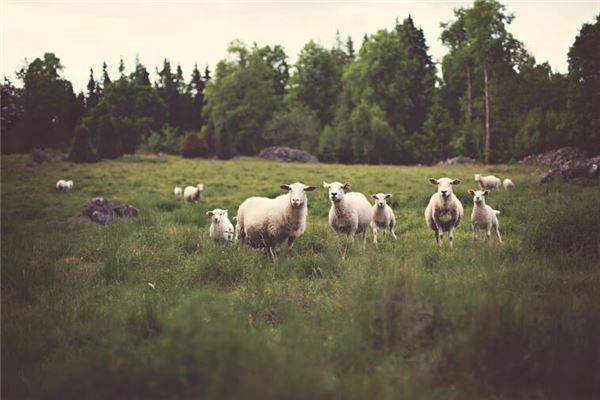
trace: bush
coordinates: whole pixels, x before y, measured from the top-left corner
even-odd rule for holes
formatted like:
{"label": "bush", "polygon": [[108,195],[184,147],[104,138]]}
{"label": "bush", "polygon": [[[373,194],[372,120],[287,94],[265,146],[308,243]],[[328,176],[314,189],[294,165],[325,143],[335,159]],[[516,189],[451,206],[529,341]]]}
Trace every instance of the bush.
{"label": "bush", "polygon": [[181,155],[185,158],[206,157],[208,153],[208,147],[205,138],[200,136],[196,133],[191,132],[186,135],[181,144]]}
{"label": "bush", "polygon": [[80,126],[76,128],[69,155],[69,160],[78,163],[92,163],[98,161],[98,157],[94,149],[91,144],[90,139],[90,134],[88,129],[84,126]]}
{"label": "bush", "polygon": [[97,123],[97,130],[95,143],[98,154],[101,158],[115,159],[123,155],[123,149],[122,142],[116,127],[114,118],[109,114],[100,116]]}
{"label": "bush", "polygon": [[177,129],[169,125],[164,125],[160,131],[152,131],[150,135],[146,138],[142,138],[138,146],[138,151],[153,153],[163,152],[169,154],[179,154],[181,142],[181,137],[178,132]]}

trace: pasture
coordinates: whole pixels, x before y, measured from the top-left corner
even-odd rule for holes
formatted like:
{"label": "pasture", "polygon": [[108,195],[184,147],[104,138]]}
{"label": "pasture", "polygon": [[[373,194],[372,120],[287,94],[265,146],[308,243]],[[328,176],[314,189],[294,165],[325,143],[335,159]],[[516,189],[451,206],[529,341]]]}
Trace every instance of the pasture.
{"label": "pasture", "polygon": [[[117,398],[374,399],[420,398],[433,399],[599,398],[600,394],[600,185],[587,181],[535,186],[540,167],[519,165],[409,167],[284,164],[248,158],[233,161],[187,160],[176,157],[129,157],[85,166],[58,161],[27,169],[28,156],[2,156],[1,294],[2,308],[2,398],[101,399]],[[208,209],[224,208],[233,216],[242,200],[251,195],[275,196],[282,193],[278,185],[297,181],[319,187],[308,195],[308,228],[288,257],[284,248],[277,263],[248,247],[214,246],[208,236]],[[375,250],[370,232],[366,250],[333,233],[326,223],[330,203],[321,181],[350,181],[353,190],[365,193],[390,192],[397,223],[398,241],[386,237]],[[435,188],[427,180],[446,176],[463,180],[454,190],[465,208],[465,218],[455,232],[454,249],[436,247],[433,231],[427,229],[422,212]],[[486,202],[503,213],[499,217],[504,244],[494,239],[472,243],[469,220],[473,205],[467,189],[475,189],[474,172],[512,178],[516,185],[514,192],[493,191]],[[93,195],[133,204],[141,210],[138,218],[115,221],[106,225],[65,223]],[[204,183],[203,199],[193,206],[172,195],[173,186]],[[58,194],[53,184],[61,178],[74,180],[74,190]]]}

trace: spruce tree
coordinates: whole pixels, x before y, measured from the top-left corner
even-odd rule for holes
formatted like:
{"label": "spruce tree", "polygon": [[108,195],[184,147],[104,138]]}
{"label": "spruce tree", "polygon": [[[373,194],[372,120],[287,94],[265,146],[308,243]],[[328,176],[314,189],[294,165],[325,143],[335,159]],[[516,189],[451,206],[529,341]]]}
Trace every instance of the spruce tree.
{"label": "spruce tree", "polygon": [[81,125],[75,129],[75,134],[71,146],[68,159],[73,162],[78,163],[92,163],[98,161],[98,157],[91,144],[89,130],[85,126]]}

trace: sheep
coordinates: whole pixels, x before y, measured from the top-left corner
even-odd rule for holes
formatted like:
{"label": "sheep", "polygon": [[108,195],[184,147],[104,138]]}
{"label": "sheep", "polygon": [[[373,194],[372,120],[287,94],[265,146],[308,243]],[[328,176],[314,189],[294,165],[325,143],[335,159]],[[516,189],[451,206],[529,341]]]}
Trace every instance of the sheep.
{"label": "sheep", "polygon": [[486,230],[487,238],[489,239],[491,235],[491,229],[494,228],[500,244],[502,241],[499,229],[499,224],[497,214],[500,214],[500,211],[494,209],[485,203],[485,197],[489,195],[489,190],[481,191],[468,190],[469,194],[473,197],[474,202],[474,206],[471,217],[471,222],[473,230],[473,241],[477,241],[479,237],[479,229],[483,229]]}
{"label": "sheep", "polygon": [[274,261],[277,259],[279,250],[284,241],[288,241],[288,253],[292,250],[295,240],[303,234],[306,228],[307,208],[308,199],[306,193],[315,190],[315,186],[308,186],[299,182],[291,184],[281,184],[280,188],[289,192],[273,199],[264,197],[251,197],[242,202],[237,211],[236,243],[240,246],[247,242],[251,247],[264,249]]}
{"label": "sheep", "polygon": [[479,174],[475,174],[474,176],[474,180],[478,183],[481,189],[499,189],[501,185],[501,180],[497,177],[492,175],[486,176],[484,177]]}
{"label": "sheep", "polygon": [[178,197],[182,197],[183,195],[183,189],[180,187],[175,187],[173,191],[174,195]]}
{"label": "sheep", "polygon": [[224,242],[228,243],[233,241],[234,229],[232,224],[228,217],[228,210],[215,209],[206,213],[208,217],[210,217],[212,222],[209,229],[209,234],[211,238],[214,242]]}
{"label": "sheep", "polygon": [[464,213],[463,207],[459,199],[453,193],[453,185],[457,185],[462,182],[457,179],[443,178],[437,179],[429,178],[430,183],[437,185],[438,191],[432,195],[424,213],[425,217],[426,223],[435,233],[436,240],[438,245],[442,246],[442,234],[447,231],[450,247],[453,247],[453,231],[459,225]]}
{"label": "sheep", "polygon": [[502,183],[503,186],[505,190],[514,189],[515,186],[513,182],[508,178],[506,178]]}
{"label": "sheep", "polygon": [[187,202],[192,203],[192,202],[196,204],[200,201],[202,192],[204,188],[203,184],[199,184],[196,186],[188,186],[184,189],[183,196]]}
{"label": "sheep", "polygon": [[331,206],[329,213],[329,225],[335,232],[348,235],[353,242],[355,234],[361,234],[363,238],[363,247],[366,247],[367,232],[372,220],[372,210],[371,205],[367,199],[362,193],[356,192],[352,192],[346,193],[351,187],[350,183],[343,183],[335,182],[331,183],[323,182],[323,187],[328,189]]}
{"label": "sheep", "polygon": [[74,184],[72,180],[66,181],[61,179],[59,180],[58,180],[55,186],[57,191],[67,191],[73,188]]}
{"label": "sheep", "polygon": [[372,210],[372,220],[371,224],[373,231],[374,243],[377,248],[378,244],[377,240],[379,229],[383,229],[384,234],[389,231],[393,238],[398,239],[393,229],[396,224],[395,216],[390,206],[388,205],[386,200],[392,197],[392,194],[377,193],[379,194],[372,194],[371,197],[376,200]]}

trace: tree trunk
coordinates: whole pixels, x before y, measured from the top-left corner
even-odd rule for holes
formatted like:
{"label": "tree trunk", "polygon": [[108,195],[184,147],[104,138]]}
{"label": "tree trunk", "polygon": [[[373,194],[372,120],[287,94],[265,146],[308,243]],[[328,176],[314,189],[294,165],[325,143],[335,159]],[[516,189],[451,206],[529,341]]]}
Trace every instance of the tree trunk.
{"label": "tree trunk", "polygon": [[468,63],[466,66],[467,89],[467,105],[466,116],[466,120],[470,125],[472,113],[472,92],[471,75],[471,71],[470,66]]}
{"label": "tree trunk", "polygon": [[485,136],[485,163],[489,165],[490,157],[490,113],[489,96],[488,79],[488,75],[487,66],[488,65],[484,64],[484,81],[485,103],[485,109],[486,113],[485,128],[486,131]]}

